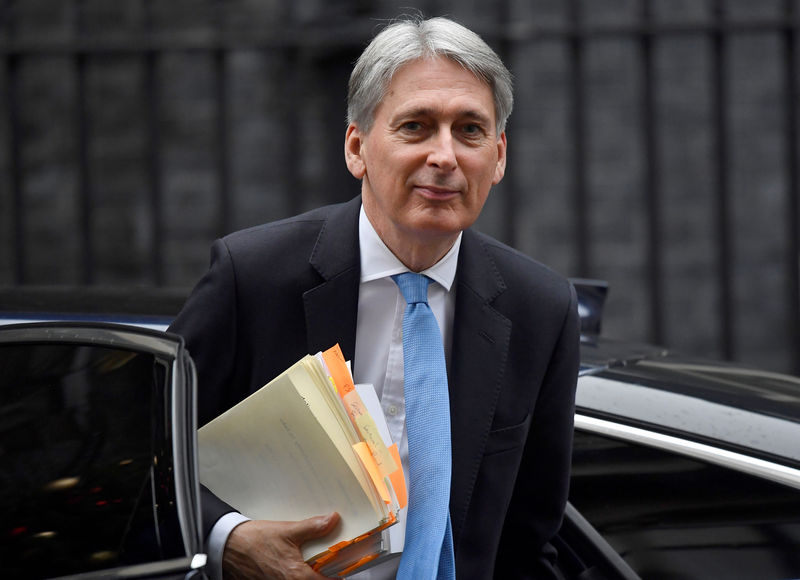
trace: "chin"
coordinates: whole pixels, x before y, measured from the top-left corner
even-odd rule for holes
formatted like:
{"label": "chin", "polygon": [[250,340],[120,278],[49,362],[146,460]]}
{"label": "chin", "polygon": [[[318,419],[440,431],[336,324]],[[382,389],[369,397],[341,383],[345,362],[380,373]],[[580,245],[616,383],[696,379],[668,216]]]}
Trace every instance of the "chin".
{"label": "chin", "polygon": [[456,235],[468,226],[462,226],[459,222],[455,222],[440,220],[432,220],[422,223],[416,223],[410,228],[419,238],[432,240],[445,238]]}
{"label": "chin", "polygon": [[427,208],[412,220],[419,229],[425,229],[447,231],[460,231],[472,224],[475,220],[465,212],[455,211],[452,208],[439,206]]}

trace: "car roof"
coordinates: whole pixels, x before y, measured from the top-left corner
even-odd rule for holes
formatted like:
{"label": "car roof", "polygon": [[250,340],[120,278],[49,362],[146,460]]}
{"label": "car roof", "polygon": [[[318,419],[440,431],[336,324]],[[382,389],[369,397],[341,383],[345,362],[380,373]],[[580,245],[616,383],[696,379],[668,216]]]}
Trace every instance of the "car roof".
{"label": "car roof", "polygon": [[577,400],[578,411],[595,416],[606,417],[631,425],[644,425],[669,433],[679,433],[698,441],[714,441],[730,448],[750,450],[760,455],[781,458],[788,464],[800,466],[800,378],[722,362],[681,356],[659,348],[598,339],[593,339],[582,344],[582,357],[585,361],[579,381]]}

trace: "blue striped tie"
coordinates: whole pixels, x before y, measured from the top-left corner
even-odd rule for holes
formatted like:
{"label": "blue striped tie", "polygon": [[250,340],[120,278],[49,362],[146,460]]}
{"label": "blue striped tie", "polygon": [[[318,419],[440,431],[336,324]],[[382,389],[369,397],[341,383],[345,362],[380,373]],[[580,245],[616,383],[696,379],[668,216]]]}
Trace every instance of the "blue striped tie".
{"label": "blue striped tie", "polygon": [[397,284],[407,303],[403,320],[404,388],[409,455],[409,503],[405,544],[397,576],[400,580],[455,579],[455,573],[452,534],[449,512],[449,499],[451,475],[451,452],[448,386],[443,344],[437,322],[427,302],[427,292],[430,279],[423,275],[409,272],[391,277]]}

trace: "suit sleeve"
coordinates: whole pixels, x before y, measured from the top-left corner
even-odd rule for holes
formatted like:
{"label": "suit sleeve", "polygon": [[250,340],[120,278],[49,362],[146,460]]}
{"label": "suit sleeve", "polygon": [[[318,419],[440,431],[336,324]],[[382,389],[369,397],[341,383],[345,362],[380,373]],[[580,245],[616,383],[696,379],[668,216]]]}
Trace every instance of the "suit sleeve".
{"label": "suit sleeve", "polygon": [[212,246],[210,268],[193,290],[181,311],[168,329],[183,337],[187,348],[195,363],[198,379],[198,422],[201,427],[229,407],[226,403],[230,400],[229,387],[233,380],[237,341],[236,279],[232,260],[224,241],[218,239]]}
{"label": "suit sleeve", "polygon": [[[191,293],[180,313],[169,327],[169,331],[181,335],[195,364],[198,382],[198,423],[202,426],[229,407],[230,391],[236,354],[236,289],[234,268],[228,249],[221,239],[212,245],[210,268]],[[234,510],[202,486],[201,493],[204,538],[206,537],[216,521],[224,514]]]}
{"label": "suit sleeve", "polygon": [[554,568],[556,553],[550,543],[560,527],[568,495],[574,420],[575,393],[579,360],[579,320],[575,289],[570,285],[569,305],[540,390],[503,532],[495,568],[495,578],[557,578]]}

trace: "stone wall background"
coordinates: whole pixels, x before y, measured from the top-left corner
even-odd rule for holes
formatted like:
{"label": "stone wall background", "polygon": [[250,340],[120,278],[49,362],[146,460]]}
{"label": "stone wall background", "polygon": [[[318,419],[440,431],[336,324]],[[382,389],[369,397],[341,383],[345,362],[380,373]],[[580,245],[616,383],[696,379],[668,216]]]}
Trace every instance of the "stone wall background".
{"label": "stone wall background", "polygon": [[[688,353],[742,361],[775,370],[798,372],[796,166],[796,94],[787,86],[796,26],[786,13],[798,3],[775,0],[545,0],[374,2],[363,0],[170,0],[5,0],[0,7],[0,285],[103,285],[191,287],[207,268],[209,244],[220,234],[355,196],[359,187],[346,171],[342,157],[346,81],[352,61],[383,20],[415,8],[427,15],[448,15],[479,32],[503,56],[516,78],[516,105],[508,129],[509,173],[492,195],[478,226],[569,276],[605,279],[611,287],[604,333],[611,337],[658,342]],[[648,86],[653,92],[651,116],[644,100]],[[645,62],[644,45],[649,46],[651,69]],[[575,98],[584,104],[576,116]]]}

